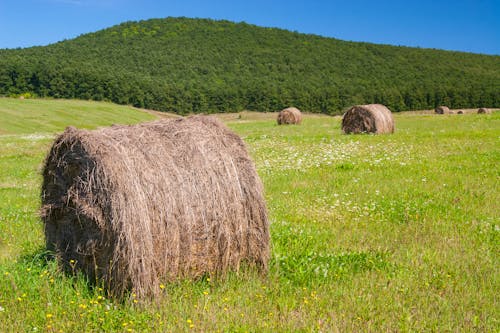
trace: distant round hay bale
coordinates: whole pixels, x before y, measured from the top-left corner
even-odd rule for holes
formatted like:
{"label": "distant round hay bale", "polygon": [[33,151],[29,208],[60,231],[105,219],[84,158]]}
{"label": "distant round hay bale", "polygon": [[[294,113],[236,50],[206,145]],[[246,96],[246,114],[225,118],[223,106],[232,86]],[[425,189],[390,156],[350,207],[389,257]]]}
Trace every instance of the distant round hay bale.
{"label": "distant round hay bale", "polygon": [[490,110],[486,108],[479,108],[477,112],[479,114],[491,114],[491,110]]}
{"label": "distant round hay bale", "polygon": [[370,133],[382,134],[387,133],[394,133],[394,119],[390,110],[386,106],[379,104],[370,104],[368,105],[360,105],[352,106],[344,115],[342,119],[342,131],[347,134]]}
{"label": "distant round hay bale", "polygon": [[465,113],[461,110],[457,111],[457,114],[463,114]]}
{"label": "distant round hay bale", "polygon": [[435,109],[435,113],[438,114],[446,114],[450,113],[450,109],[446,106],[437,106]]}
{"label": "distant round hay bale", "polygon": [[277,121],[278,125],[291,124],[300,124],[302,121],[302,114],[300,110],[294,107],[289,107],[279,112],[277,119]]}
{"label": "distant round hay bale", "polygon": [[59,263],[68,271],[82,271],[89,279],[103,284],[110,295],[120,299],[131,290],[139,297],[154,297],[160,292],[159,283],[185,277],[194,278],[207,274],[222,276],[230,269],[238,270],[241,263],[246,262],[266,272],[269,256],[269,226],[262,185],[242,140],[216,119],[204,115],[173,120],[163,120],[131,126],[116,126],[92,131],[69,128],[55,140],[45,162],[43,174],[41,215],[48,249],[54,251]]}

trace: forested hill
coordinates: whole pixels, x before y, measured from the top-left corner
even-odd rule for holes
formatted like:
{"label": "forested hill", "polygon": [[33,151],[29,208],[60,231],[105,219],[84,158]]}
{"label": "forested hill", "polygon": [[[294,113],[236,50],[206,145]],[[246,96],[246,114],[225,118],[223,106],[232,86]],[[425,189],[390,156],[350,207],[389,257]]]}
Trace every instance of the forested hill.
{"label": "forested hill", "polygon": [[105,100],[159,110],[171,111],[183,114],[193,112],[231,112],[245,109],[261,111],[275,111],[292,105],[309,112],[338,113],[348,105],[364,103],[384,103],[394,111],[430,108],[442,104],[455,108],[500,106],[500,57],[465,53],[351,42],[271,28],[263,28],[247,24],[203,19],[168,18],[125,23],[103,30],[43,47],[0,50],[0,95],[30,94],[42,97],[69,98]]}

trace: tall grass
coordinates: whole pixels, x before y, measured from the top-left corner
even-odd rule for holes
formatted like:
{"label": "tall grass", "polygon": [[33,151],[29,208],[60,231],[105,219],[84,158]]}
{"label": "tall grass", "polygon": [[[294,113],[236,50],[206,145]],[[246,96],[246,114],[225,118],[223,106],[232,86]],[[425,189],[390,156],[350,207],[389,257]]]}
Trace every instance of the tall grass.
{"label": "tall grass", "polygon": [[245,139],[264,183],[271,220],[272,256],[269,275],[263,278],[249,269],[229,275],[224,281],[206,277],[198,281],[182,281],[162,286],[163,297],[153,304],[143,304],[132,296],[121,304],[110,300],[99,287],[90,288],[82,276],[68,276],[58,272],[55,262],[45,259],[42,228],[38,217],[40,177],[39,169],[52,139],[35,132],[0,136],[0,315],[1,331],[12,332],[45,331],[49,332],[102,331],[132,332],[223,331],[248,332],[303,331],[476,331],[493,332],[500,326],[498,293],[499,283],[500,223],[498,214],[500,162],[500,113],[488,115],[435,116],[396,114],[396,134],[384,136],[347,136],[340,133],[340,118],[306,116],[301,126],[276,126],[272,119],[226,119],[228,125]]}

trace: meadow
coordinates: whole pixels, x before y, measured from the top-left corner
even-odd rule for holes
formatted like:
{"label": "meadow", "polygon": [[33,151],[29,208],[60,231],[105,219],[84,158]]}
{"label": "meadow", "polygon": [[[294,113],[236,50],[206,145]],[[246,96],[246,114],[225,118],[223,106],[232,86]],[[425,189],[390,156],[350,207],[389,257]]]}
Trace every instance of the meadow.
{"label": "meadow", "polygon": [[306,115],[301,126],[276,126],[274,113],[244,113],[219,116],[224,122],[244,139],[264,184],[271,225],[272,250],[269,274],[263,277],[249,268],[220,279],[208,276],[196,281],[181,281],[160,285],[163,296],[151,304],[143,303],[132,295],[122,303],[109,299],[101,288],[90,288],[82,276],[69,276],[58,271],[56,263],[47,259],[42,226],[38,213],[40,202],[41,166],[54,137],[67,125],[88,128],[149,120],[154,116],[129,107],[85,101],[0,99],[0,332],[7,332],[290,332],[382,332],[450,332],[465,331],[494,332],[500,327],[498,290],[500,286],[499,264],[500,244],[499,188],[500,164],[500,111],[490,114],[438,115],[403,113],[395,114],[396,132],[392,135],[342,135],[339,117]]}

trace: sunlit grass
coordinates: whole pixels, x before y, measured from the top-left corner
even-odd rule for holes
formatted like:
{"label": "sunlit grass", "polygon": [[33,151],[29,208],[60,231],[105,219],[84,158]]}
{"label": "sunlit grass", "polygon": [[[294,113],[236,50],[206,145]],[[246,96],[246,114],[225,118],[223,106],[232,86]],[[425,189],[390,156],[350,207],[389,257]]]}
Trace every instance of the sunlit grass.
{"label": "sunlit grass", "polygon": [[273,119],[224,119],[245,140],[264,184],[271,223],[272,255],[269,274],[263,277],[247,268],[222,280],[207,276],[198,281],[181,281],[160,286],[163,297],[149,304],[131,297],[121,304],[111,300],[99,286],[91,289],[82,276],[73,277],[60,273],[54,261],[47,261],[44,251],[42,226],[38,216],[40,179],[39,170],[53,137],[34,133],[11,134],[0,139],[0,331],[12,332],[45,331],[49,332],[106,331],[126,332],[233,331],[239,332],[282,331],[481,331],[490,332],[498,330],[499,243],[500,222],[498,216],[500,161],[500,114],[489,115],[436,116],[396,114],[397,133],[386,136],[349,136],[340,134],[339,118],[307,117],[301,126],[276,126]]}
{"label": "sunlit grass", "polygon": [[[32,99],[26,99],[0,98],[0,135],[13,134],[26,134],[31,135],[34,133],[56,133],[62,131],[66,126],[73,125],[77,125],[82,128],[94,128],[100,126],[108,126],[114,123],[119,124],[129,124],[154,119],[154,116],[144,112],[138,112],[135,108],[102,102],[74,100]],[[37,134],[37,138],[45,135]]]}

